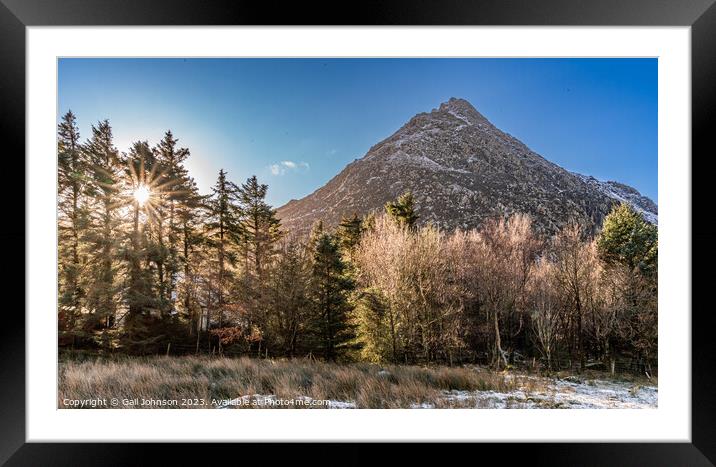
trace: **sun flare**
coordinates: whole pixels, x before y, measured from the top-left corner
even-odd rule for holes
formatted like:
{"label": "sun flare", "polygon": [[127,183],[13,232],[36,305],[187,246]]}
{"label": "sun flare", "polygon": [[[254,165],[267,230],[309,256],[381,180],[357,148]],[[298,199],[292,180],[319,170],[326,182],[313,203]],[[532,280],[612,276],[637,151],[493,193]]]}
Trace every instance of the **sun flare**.
{"label": "sun flare", "polygon": [[148,201],[151,194],[149,188],[145,185],[140,185],[133,191],[133,196],[137,203],[142,206]]}

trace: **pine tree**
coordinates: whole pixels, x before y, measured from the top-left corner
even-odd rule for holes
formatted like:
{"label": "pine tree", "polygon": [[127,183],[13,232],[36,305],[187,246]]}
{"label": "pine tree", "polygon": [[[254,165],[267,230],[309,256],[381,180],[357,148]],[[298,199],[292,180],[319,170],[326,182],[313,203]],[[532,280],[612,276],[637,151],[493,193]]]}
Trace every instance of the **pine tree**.
{"label": "pine tree", "polygon": [[312,298],[314,309],[314,330],[318,338],[318,347],[327,361],[333,361],[346,349],[346,345],[354,338],[353,327],[350,323],[348,317],[352,307],[349,301],[349,294],[354,288],[354,283],[346,274],[346,265],[341,256],[340,249],[337,241],[333,235],[325,233],[318,237],[313,257],[312,278]]}
{"label": "pine tree", "polygon": [[[256,176],[252,176],[237,190],[237,198],[241,213],[239,246],[243,260],[243,268],[238,295],[240,296],[249,326],[266,331],[270,311],[267,305],[266,297],[268,293],[266,272],[276,255],[276,244],[280,237],[280,224],[276,216],[276,211],[265,201],[268,185],[258,183]],[[256,340],[260,354],[262,345],[261,340]]]}
{"label": "pine tree", "polygon": [[409,191],[401,195],[397,200],[386,203],[385,208],[388,215],[399,225],[410,230],[415,230],[419,216],[415,211],[414,195]]}
{"label": "pine tree", "polygon": [[59,204],[58,215],[60,283],[59,296],[59,306],[64,316],[60,321],[60,329],[74,330],[81,313],[82,303],[85,293],[81,280],[82,265],[85,260],[85,254],[81,250],[81,237],[87,226],[87,214],[83,201],[83,192],[87,175],[87,167],[74,114],[68,110],[58,127],[58,190]]}
{"label": "pine tree", "polygon": [[319,219],[312,225],[307,244],[306,246],[312,256],[315,249],[319,238],[325,233],[325,229],[323,221]]}
{"label": "pine tree", "polygon": [[152,260],[156,260],[155,253],[158,247],[150,236],[152,223],[156,222],[156,210],[161,199],[156,192],[150,198],[141,203],[134,195],[136,189],[143,187],[154,192],[158,190],[158,178],[156,174],[158,164],[154,154],[146,141],[134,142],[126,158],[125,178],[126,186],[124,193],[131,211],[130,224],[127,228],[130,239],[129,243],[125,248],[125,256],[127,263],[128,284],[124,291],[124,299],[127,309],[124,325],[125,346],[129,349],[138,343],[142,343],[152,338],[154,330],[149,321],[153,312],[161,309],[162,304],[157,292],[160,287],[152,269]]}
{"label": "pine tree", "polygon": [[119,244],[122,238],[118,231],[120,224],[118,210],[122,204],[120,192],[123,169],[118,152],[114,146],[111,125],[105,120],[92,127],[92,136],[85,146],[87,162],[91,167],[87,190],[88,194],[92,199],[92,210],[88,238],[93,256],[91,260],[89,276],[91,280],[89,287],[87,300],[90,313],[89,327],[109,328],[113,326],[116,315],[118,286],[117,279],[117,253]]}
{"label": "pine tree", "polygon": [[355,212],[352,217],[343,217],[338,226],[336,234],[341,249],[350,263],[353,263],[353,256],[360,239],[363,229],[363,224],[362,220]]}
{"label": "pine tree", "polygon": [[627,204],[623,203],[613,208],[606,218],[601,232],[597,240],[598,254],[607,266],[607,273],[619,296],[621,305],[617,311],[620,323],[620,331],[629,348],[636,351],[637,355],[646,361],[647,369],[649,360],[656,353],[657,341],[658,240],[658,232],[657,227],[645,221],[643,217]]}
{"label": "pine tree", "polygon": [[195,261],[195,255],[200,255],[200,247],[205,241],[201,227],[205,213],[205,203],[206,197],[200,196],[194,178],[189,178],[186,184],[186,193],[177,209],[177,217],[181,238],[181,250],[182,278],[179,292],[182,318],[187,322],[190,336],[199,328],[200,308],[197,302],[196,280],[198,261]]}
{"label": "pine tree", "polygon": [[356,327],[356,342],[360,348],[359,359],[376,363],[380,363],[390,361],[397,362],[397,342],[395,338],[395,334],[391,332],[390,313],[389,304],[378,289],[368,288],[361,291],[357,300],[355,308],[352,314],[352,321]]}
{"label": "pine tree", "polygon": [[[156,150],[152,150],[146,141],[134,142],[127,159],[127,165],[129,173],[129,185],[126,191],[130,203],[133,207],[133,215],[135,222],[142,218],[141,233],[142,262],[144,262],[144,271],[150,275],[149,279],[153,296],[150,309],[162,319],[168,319],[171,306],[168,294],[167,266],[169,255],[169,250],[166,245],[167,205],[167,192],[168,182],[165,176],[165,169]],[[137,189],[143,189],[147,191],[149,197],[141,206],[137,204],[134,194]],[[131,232],[137,232],[133,227]]]}
{"label": "pine tree", "polygon": [[361,229],[362,233],[374,231],[376,226],[376,216],[374,212],[372,212],[363,217],[361,224]]}
{"label": "pine tree", "polygon": [[221,169],[216,183],[212,190],[212,194],[207,203],[210,212],[207,224],[207,239],[216,252],[216,263],[217,267],[216,282],[216,295],[214,300],[218,314],[219,327],[223,326],[224,321],[227,290],[230,276],[227,266],[235,262],[235,255],[230,246],[240,237],[240,230],[239,219],[240,211],[234,200],[238,189],[235,184],[227,180],[226,172]]}
{"label": "pine tree", "polygon": [[245,272],[251,271],[255,278],[259,279],[263,277],[263,269],[266,263],[270,260],[274,253],[274,246],[280,235],[280,223],[276,216],[276,211],[265,200],[268,188],[266,184],[259,184],[256,176],[252,176],[238,189],[238,199],[241,212],[241,230],[245,261]]}
{"label": "pine tree", "polygon": [[295,357],[302,348],[302,338],[305,332],[306,319],[309,315],[310,309],[309,290],[311,269],[306,250],[299,243],[285,243],[282,247],[277,259],[271,268],[271,273],[268,280],[268,288],[266,300],[268,313],[267,328],[268,340],[279,350],[284,355]]}
{"label": "pine tree", "polygon": [[182,227],[177,214],[180,209],[188,209],[187,203],[191,197],[191,181],[187,171],[183,164],[190,155],[189,149],[177,147],[178,140],[173,135],[171,131],[167,131],[154,150],[157,161],[160,166],[163,180],[160,191],[166,202],[168,213],[167,212],[166,235],[167,241],[166,245],[167,251],[165,279],[166,283],[164,289],[169,306],[173,309],[175,304],[177,276],[181,268],[181,263],[179,243],[182,235]]}
{"label": "pine tree", "polygon": [[638,269],[642,274],[651,275],[656,274],[658,250],[658,232],[657,227],[645,221],[642,215],[638,213],[625,202],[615,207],[605,219],[597,245],[601,258],[608,264],[620,263],[632,269]]}

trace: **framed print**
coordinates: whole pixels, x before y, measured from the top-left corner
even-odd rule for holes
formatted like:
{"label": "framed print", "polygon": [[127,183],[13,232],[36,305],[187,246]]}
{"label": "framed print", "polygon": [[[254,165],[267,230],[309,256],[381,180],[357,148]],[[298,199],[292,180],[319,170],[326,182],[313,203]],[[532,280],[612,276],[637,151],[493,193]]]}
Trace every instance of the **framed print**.
{"label": "framed print", "polygon": [[[123,443],[294,442],[471,442],[462,449],[505,450],[495,443],[515,442],[515,452],[550,464],[711,465],[715,457],[711,314],[698,303],[709,275],[692,267],[710,264],[713,233],[698,163],[706,159],[713,102],[715,8],[711,3],[521,2],[509,9],[493,2],[406,5],[396,1],[364,7],[348,18],[231,2],[206,5],[157,1],[126,8],[104,1],[57,4],[3,0],[2,93],[10,179],[26,181],[24,190],[6,184],[7,246],[25,243],[25,314],[8,312],[3,348],[2,460],[10,465],[71,464],[77,455],[87,463],[134,465],[144,454]],[[330,445],[330,453],[362,456],[359,446]],[[193,464],[196,446],[177,444],[176,454]],[[24,231],[20,219],[19,193],[25,194]],[[9,266],[7,283],[22,276]]]}

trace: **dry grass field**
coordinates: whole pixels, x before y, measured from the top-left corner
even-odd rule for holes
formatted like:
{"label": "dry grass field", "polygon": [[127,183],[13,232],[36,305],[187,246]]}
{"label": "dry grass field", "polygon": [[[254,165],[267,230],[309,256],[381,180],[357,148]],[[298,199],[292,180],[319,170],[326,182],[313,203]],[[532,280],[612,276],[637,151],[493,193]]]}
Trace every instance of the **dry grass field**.
{"label": "dry grass field", "polygon": [[[263,360],[247,358],[222,358],[199,356],[182,357],[152,357],[108,359],[94,358],[84,360],[64,359],[60,362],[58,408],[77,408],[80,401],[89,401],[82,406],[105,408],[295,408],[556,408],[629,407],[656,406],[656,387],[646,386],[642,381],[606,381],[584,376],[580,379],[547,377],[511,372],[496,372],[480,367],[434,367],[379,365],[365,363],[345,364],[324,363],[311,360]],[[101,399],[104,405],[87,405]],[[108,404],[113,399],[120,402],[116,405]],[[275,401],[293,401],[293,403],[279,403]],[[305,404],[307,400],[321,403]]]}

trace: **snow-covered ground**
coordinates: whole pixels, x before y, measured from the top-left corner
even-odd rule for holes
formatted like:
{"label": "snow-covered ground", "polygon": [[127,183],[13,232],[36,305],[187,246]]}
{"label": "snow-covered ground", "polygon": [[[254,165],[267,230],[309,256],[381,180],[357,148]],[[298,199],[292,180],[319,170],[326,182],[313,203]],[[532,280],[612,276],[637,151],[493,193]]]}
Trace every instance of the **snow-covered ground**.
{"label": "snow-covered ground", "polygon": [[[505,375],[506,381],[514,383],[516,389],[507,392],[491,391],[442,391],[440,398],[436,401],[413,404],[410,408],[421,409],[444,408],[523,409],[631,409],[656,408],[658,401],[658,387],[637,385],[631,383],[600,380],[582,380],[574,377],[562,379],[520,375]],[[273,395],[254,394],[223,401],[216,408],[274,407],[292,405],[297,408],[306,408],[310,407],[336,409],[357,409],[355,401],[326,400],[318,401],[306,396],[296,397],[292,403],[287,404]]]}
{"label": "snow-covered ground", "polygon": [[[657,387],[633,385],[629,383],[598,380],[552,379],[529,377],[523,377],[519,389],[507,392],[487,391],[443,391],[443,398],[437,406],[459,408],[561,408],[584,409],[607,409],[611,408],[626,409],[657,408],[658,392]],[[415,404],[412,408],[436,408],[434,403]]]}

